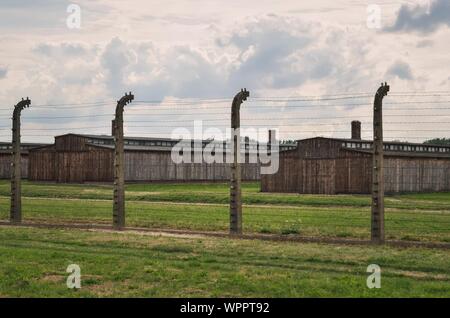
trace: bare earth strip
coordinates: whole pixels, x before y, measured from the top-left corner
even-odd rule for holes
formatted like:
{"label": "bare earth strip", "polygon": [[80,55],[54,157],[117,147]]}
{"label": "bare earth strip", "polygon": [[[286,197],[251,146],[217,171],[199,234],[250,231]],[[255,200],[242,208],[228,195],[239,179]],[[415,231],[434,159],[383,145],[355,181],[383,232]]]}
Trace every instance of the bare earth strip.
{"label": "bare earth strip", "polygon": [[[111,226],[98,224],[79,224],[50,223],[24,222],[20,224],[12,224],[6,221],[0,221],[0,226],[16,226],[25,227],[48,228],[73,229],[80,229],[94,231],[106,231],[124,233],[137,233],[158,236],[174,236],[190,238],[201,237],[215,237],[235,239],[254,240],[280,241],[291,242],[314,243],[325,243],[343,245],[370,245],[372,244],[369,240],[348,239],[333,237],[309,237],[298,235],[255,234],[245,234],[238,236],[222,232],[200,231],[188,230],[162,229],[152,228],[127,227],[119,231],[114,230]],[[431,248],[450,249],[450,243],[406,241],[389,240],[384,244],[395,247],[424,247]]]}
{"label": "bare earth strip", "polygon": [[[296,209],[307,208],[310,210],[330,210],[341,209],[360,210],[361,207],[338,205],[340,206],[312,206],[308,205],[268,204],[243,204],[244,207],[267,209],[279,208],[288,209]],[[131,202],[135,202],[140,204],[157,205],[169,205],[182,206],[186,205],[195,206],[228,207],[230,204],[214,203],[188,202],[179,202],[157,201],[135,201],[131,200]],[[113,200],[103,199],[90,199],[68,198],[51,198],[52,201],[72,201],[95,202],[110,202]],[[411,209],[411,213],[419,212],[423,214],[427,213],[432,214],[450,215],[450,211],[436,210],[417,210]],[[39,201],[45,199],[42,197],[30,197],[22,196],[23,199]],[[403,209],[395,208],[385,208],[385,210],[393,212],[398,211],[403,213],[407,213]],[[0,198],[8,199],[11,197],[1,196],[0,194]]]}

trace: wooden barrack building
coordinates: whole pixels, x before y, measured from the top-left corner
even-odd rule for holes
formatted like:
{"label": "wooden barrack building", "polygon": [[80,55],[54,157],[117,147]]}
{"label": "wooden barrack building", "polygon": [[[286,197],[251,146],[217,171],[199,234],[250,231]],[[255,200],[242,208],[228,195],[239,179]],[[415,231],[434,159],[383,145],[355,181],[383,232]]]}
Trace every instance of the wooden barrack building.
{"label": "wooden barrack building", "polygon": [[[113,178],[114,140],[112,136],[104,135],[64,134],[66,135],[56,136],[54,144],[32,149],[29,155],[29,179],[33,181],[48,181],[68,183],[99,182],[111,182]],[[129,182],[164,181],[186,182],[191,181],[225,181],[230,179],[230,165],[225,160],[221,163],[208,163],[204,161],[200,163],[174,163],[171,157],[172,148],[180,141],[178,140],[159,138],[125,137],[125,180]],[[260,180],[260,163],[242,163],[242,180]],[[255,150],[248,144],[245,145],[247,155]],[[224,157],[229,148],[229,144],[223,142]],[[212,141],[209,140],[200,141],[203,148]],[[284,145],[284,150],[288,147],[294,147]]]}
{"label": "wooden barrack building", "polygon": [[[370,193],[372,177],[372,141],[360,139],[360,122],[352,122],[352,138],[344,139],[317,137],[297,141],[297,148],[280,153],[279,160],[279,170],[275,175],[261,175],[261,192],[280,192],[314,194],[365,194]],[[420,192],[431,192],[450,191],[450,146],[399,142],[384,142],[384,169],[385,193]]]}
{"label": "wooden barrack building", "polygon": [[[11,178],[12,154],[12,144],[9,142],[0,142],[0,179],[7,179]],[[24,179],[28,178],[29,154],[29,150],[33,148],[44,146],[46,144],[38,143],[21,143],[21,175]]]}

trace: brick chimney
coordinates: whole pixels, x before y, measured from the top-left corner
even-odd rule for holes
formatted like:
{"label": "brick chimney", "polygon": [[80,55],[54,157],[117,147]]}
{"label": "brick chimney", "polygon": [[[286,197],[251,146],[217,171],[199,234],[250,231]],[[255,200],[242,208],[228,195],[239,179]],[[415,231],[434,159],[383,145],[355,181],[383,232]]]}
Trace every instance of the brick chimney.
{"label": "brick chimney", "polygon": [[268,149],[267,153],[270,154],[271,154],[272,149],[272,145],[276,140],[276,131],[274,130],[269,130],[268,133],[268,142],[267,149]]}
{"label": "brick chimney", "polygon": [[113,119],[111,123],[111,135],[114,136],[115,136],[115,120]]}
{"label": "brick chimney", "polygon": [[351,139],[360,140],[361,140],[361,122],[359,121],[352,121],[351,124]]}

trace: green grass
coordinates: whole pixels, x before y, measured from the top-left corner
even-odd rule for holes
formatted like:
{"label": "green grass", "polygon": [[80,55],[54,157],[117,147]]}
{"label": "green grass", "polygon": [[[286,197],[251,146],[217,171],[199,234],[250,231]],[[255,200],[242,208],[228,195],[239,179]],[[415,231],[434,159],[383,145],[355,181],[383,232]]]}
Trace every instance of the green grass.
{"label": "green grass", "polygon": [[[156,183],[152,184],[130,184],[126,186],[128,200],[138,201],[165,202],[208,203],[218,203],[225,204],[229,202],[229,189],[227,183],[175,183],[161,184]],[[345,207],[369,207],[371,202],[369,195],[309,195],[266,193],[261,193],[258,182],[243,182],[243,203],[248,204],[320,206]],[[99,185],[40,183],[35,183],[23,181],[23,196],[30,197],[91,199],[110,199],[112,195],[112,185]],[[429,210],[433,209],[450,211],[450,193],[436,193],[428,194],[414,194],[386,196],[386,207],[411,210],[418,210],[422,209]],[[9,196],[10,190],[9,180],[0,180],[0,196]]]}
{"label": "green grass", "polygon": [[[257,183],[245,183],[243,194],[244,200],[243,225],[245,233],[261,233],[274,234],[369,239],[370,235],[370,201],[368,196],[325,196],[282,194],[267,194],[259,193]],[[192,230],[227,231],[229,225],[228,196],[228,188],[226,184],[216,183],[212,184],[136,184],[127,186],[127,226]],[[74,185],[38,184],[23,182],[23,213],[25,221],[56,222],[111,223],[112,214],[111,187],[104,185]],[[403,195],[387,198],[386,221],[386,235],[387,239],[435,242],[450,242],[450,199],[448,194],[430,194]],[[8,219],[9,197],[0,196],[0,219]],[[0,195],[5,195],[9,185],[3,181],[0,185]]]}
{"label": "green grass", "polygon": [[[369,210],[361,208],[348,208],[342,209],[307,207],[284,207],[244,206],[244,231],[248,233],[297,234],[308,236],[335,237],[343,237],[368,239],[370,235],[369,231],[370,225]],[[229,219],[228,209],[227,205],[201,205],[143,202],[129,201],[127,205],[127,225],[141,227],[198,230],[219,231],[227,231]],[[24,219],[29,221],[52,222],[111,223],[112,213],[112,201],[55,199],[51,200],[39,198],[23,198],[23,209]],[[450,214],[398,211],[386,212],[386,229],[388,239],[450,242]],[[0,201],[0,219],[8,219],[9,199],[2,197]]]}
{"label": "green grass", "polygon": [[[401,249],[389,247],[359,246],[344,246],[271,242],[252,240],[236,240],[213,238],[189,238],[159,237],[129,233],[94,232],[77,230],[59,230],[0,227],[0,297],[215,297],[391,297],[447,297],[450,293],[450,251],[418,248]],[[66,267],[73,262],[81,267],[82,288],[76,291],[67,289],[65,282],[67,277]],[[381,268],[381,289],[368,289],[366,285],[368,264],[378,264]]]}

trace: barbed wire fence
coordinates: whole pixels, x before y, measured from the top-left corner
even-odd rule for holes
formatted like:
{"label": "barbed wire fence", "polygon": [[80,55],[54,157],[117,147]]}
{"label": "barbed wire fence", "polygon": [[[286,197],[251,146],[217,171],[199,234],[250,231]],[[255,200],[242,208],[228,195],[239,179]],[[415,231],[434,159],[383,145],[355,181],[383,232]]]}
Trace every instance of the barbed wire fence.
{"label": "barbed wire fence", "polygon": [[[242,108],[242,119],[243,127],[279,127],[281,139],[300,139],[319,136],[338,138],[347,138],[349,131],[345,127],[349,124],[346,120],[360,120],[365,129],[362,129],[363,139],[372,140],[371,118],[372,95],[366,94],[334,98],[317,96],[316,98],[250,97]],[[200,120],[208,127],[226,128],[230,125],[229,99],[203,99],[182,101],[134,101],[127,110],[125,124],[130,136],[134,134],[167,137],[175,127],[191,127],[194,120]],[[428,139],[442,137],[442,134],[450,133],[450,129],[444,129],[447,123],[444,119],[450,116],[450,94],[434,94],[394,93],[389,95],[389,101],[384,103],[384,109],[386,140],[413,141],[421,142]],[[92,103],[54,104],[43,104],[33,105],[23,116],[24,124],[22,137],[53,137],[56,133],[60,134],[88,129],[95,133],[109,134],[111,126],[103,124],[87,125],[77,124],[81,120],[103,122],[114,117],[111,109],[115,102],[111,100]],[[3,141],[10,141],[10,130],[11,108],[0,108],[0,136]],[[80,111],[92,110],[89,114],[73,115],[63,115],[69,111]],[[158,128],[158,132],[141,131],[133,128]],[[39,115],[44,110],[52,110],[49,115]],[[449,96],[447,100],[441,100],[445,96]],[[65,119],[69,123],[61,125]],[[415,125],[421,125],[418,130]]]}
{"label": "barbed wire fence", "polygon": [[[242,105],[241,116],[241,128],[273,128],[278,130],[279,140],[297,140],[316,137],[350,139],[350,121],[359,120],[362,125],[362,140],[373,141],[373,93],[365,93],[344,93],[316,96],[261,96],[251,97]],[[450,137],[450,131],[447,127],[450,117],[450,91],[429,91],[425,92],[394,92],[389,94],[383,105],[384,142],[411,142],[405,147],[414,147],[414,151],[425,156],[450,156],[446,148],[422,144],[428,140]],[[174,129],[181,127],[190,129],[195,121],[201,121],[204,128],[216,128],[223,131],[231,125],[230,98],[194,98],[159,100],[135,100],[127,109],[124,115],[125,135],[170,138]],[[54,136],[69,133],[84,133],[110,135],[111,128],[110,121],[115,117],[111,110],[116,101],[104,100],[95,102],[50,104],[43,103],[34,105],[22,115],[23,119],[22,136],[24,142],[51,142]],[[411,186],[408,192],[435,191],[448,191],[450,187],[449,170],[447,166],[438,167],[432,166],[426,169],[427,177],[423,177],[423,167],[413,165],[400,167],[388,160],[383,168],[387,171],[396,171],[396,174],[388,174],[384,184],[388,191],[397,192],[395,188],[401,178],[402,184]],[[402,222],[411,222],[420,225],[429,225],[428,231],[433,231],[432,224],[446,225],[447,221],[438,219],[439,217],[446,218],[445,214],[434,215],[430,221],[415,219],[412,211],[410,219],[387,214],[387,229],[402,229]],[[0,108],[0,141],[9,142],[11,137],[11,108]],[[364,216],[359,215],[352,219],[365,223],[370,222],[370,215]],[[413,150],[388,148],[384,151],[396,151],[410,154]],[[351,226],[341,219],[335,222],[336,227]],[[419,187],[417,181],[420,177],[424,180]],[[205,139],[217,137],[205,135]]]}

